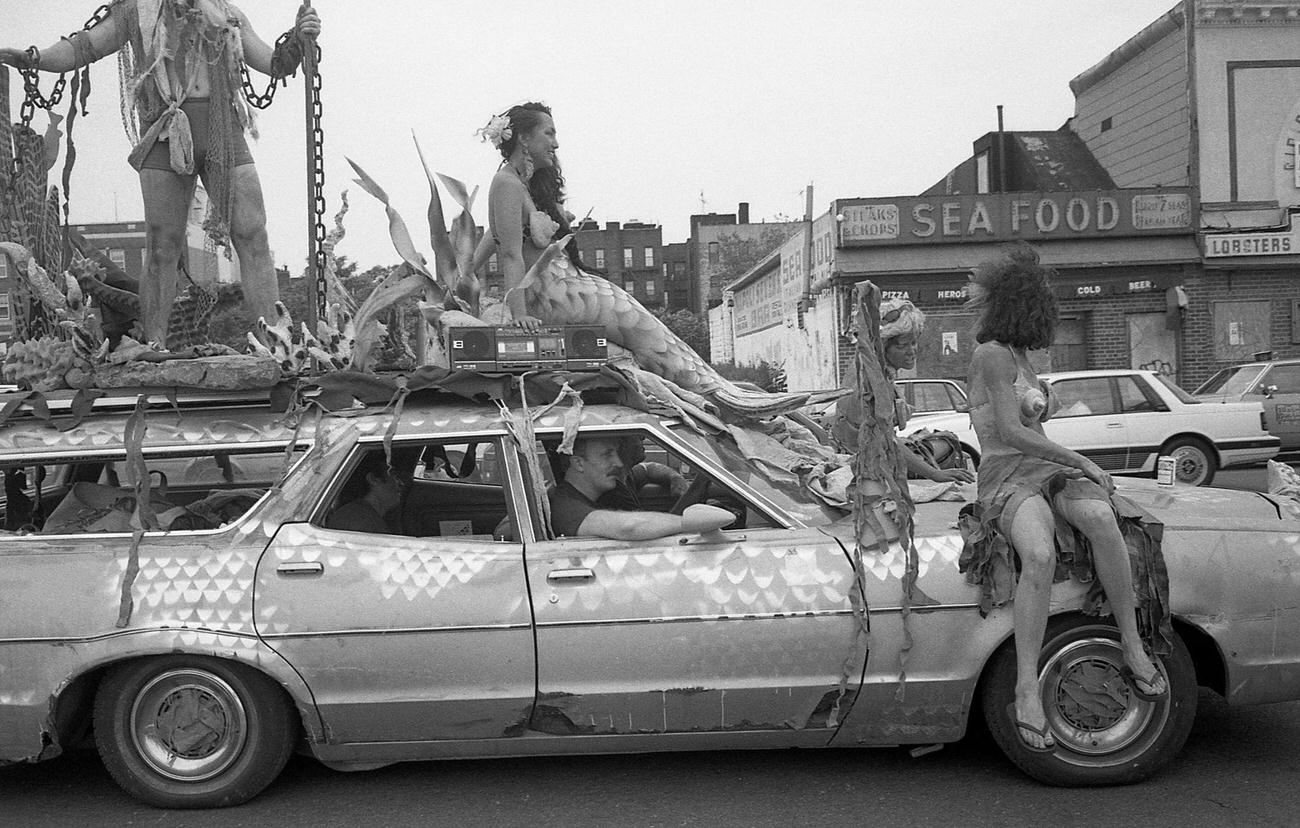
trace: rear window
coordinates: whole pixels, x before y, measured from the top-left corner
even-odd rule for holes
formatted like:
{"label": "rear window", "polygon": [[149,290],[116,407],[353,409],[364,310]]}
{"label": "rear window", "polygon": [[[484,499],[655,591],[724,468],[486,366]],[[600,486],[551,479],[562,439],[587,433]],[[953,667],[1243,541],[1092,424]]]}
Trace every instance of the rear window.
{"label": "rear window", "polygon": [[1175,383],[1172,379],[1162,374],[1155,374],[1159,381],[1174,394],[1179,401],[1185,404],[1198,404],[1202,402],[1194,397]]}
{"label": "rear window", "polygon": [[[3,529],[9,532],[51,534],[130,532],[142,527],[126,457],[110,456],[65,463],[43,464],[38,462],[12,463],[0,468],[4,480]],[[151,527],[167,531],[196,531],[218,529],[244,516],[306,449],[287,454],[283,449],[248,452],[217,451],[207,448],[144,458],[149,474],[149,499],[157,524]]]}
{"label": "rear window", "polygon": [[1200,395],[1224,395],[1232,397],[1237,397],[1253,392],[1257,384],[1257,379],[1261,369],[1259,365],[1252,366],[1240,366],[1221,370],[1196,389],[1195,394]]}

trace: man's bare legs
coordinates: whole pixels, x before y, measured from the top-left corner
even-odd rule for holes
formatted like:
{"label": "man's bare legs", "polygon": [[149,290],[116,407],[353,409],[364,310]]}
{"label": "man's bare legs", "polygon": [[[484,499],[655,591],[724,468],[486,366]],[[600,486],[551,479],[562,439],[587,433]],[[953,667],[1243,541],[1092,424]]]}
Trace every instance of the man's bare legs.
{"label": "man's bare legs", "polygon": [[155,342],[165,347],[171,311],[178,287],[180,259],[187,249],[186,226],[195,186],[195,177],[179,175],[171,171],[145,168],[140,171],[147,235],[147,269],[140,285],[141,324],[147,342]]}
{"label": "man's bare legs", "polygon": [[234,198],[231,221],[231,238],[240,266],[245,311],[249,316],[250,331],[259,316],[265,317],[269,324],[276,321],[275,303],[279,299],[278,284],[274,270],[266,227],[266,214],[260,181],[254,164],[244,164],[231,171],[231,185]]}

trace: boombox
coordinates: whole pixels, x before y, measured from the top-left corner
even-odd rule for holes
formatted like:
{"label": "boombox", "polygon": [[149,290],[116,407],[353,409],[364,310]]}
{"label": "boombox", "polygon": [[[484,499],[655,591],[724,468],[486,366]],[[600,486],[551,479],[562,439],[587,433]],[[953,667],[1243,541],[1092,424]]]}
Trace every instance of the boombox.
{"label": "boombox", "polygon": [[608,346],[603,326],[549,326],[532,333],[515,326],[484,326],[480,327],[452,327],[447,330],[447,347],[450,368],[487,372],[522,372],[542,369],[575,370],[598,368],[608,360]]}

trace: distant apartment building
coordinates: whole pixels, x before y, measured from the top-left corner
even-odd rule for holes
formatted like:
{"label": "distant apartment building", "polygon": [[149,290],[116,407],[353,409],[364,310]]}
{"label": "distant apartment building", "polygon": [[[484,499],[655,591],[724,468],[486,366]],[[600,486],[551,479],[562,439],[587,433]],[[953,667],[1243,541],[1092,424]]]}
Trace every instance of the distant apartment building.
{"label": "distant apartment building", "polygon": [[597,221],[588,219],[577,227],[576,240],[581,259],[585,265],[601,272],[605,278],[621,287],[648,308],[659,308],[665,306],[665,272],[663,265],[662,226],[633,220],[621,224],[615,221],[606,222],[602,229]]}
{"label": "distant apartment building", "polygon": [[690,242],[677,242],[663,245],[663,257],[662,268],[665,302],[665,308],[672,311],[691,310],[693,306],[694,283],[690,277]]}
{"label": "distant apartment building", "polygon": [[701,313],[721,303],[725,284],[740,275],[729,260],[729,254],[745,242],[759,242],[768,248],[783,242],[801,226],[800,222],[750,222],[749,203],[741,202],[735,214],[698,214],[690,216],[690,239],[688,243],[688,267],[691,280],[694,284],[694,301],[689,310]]}

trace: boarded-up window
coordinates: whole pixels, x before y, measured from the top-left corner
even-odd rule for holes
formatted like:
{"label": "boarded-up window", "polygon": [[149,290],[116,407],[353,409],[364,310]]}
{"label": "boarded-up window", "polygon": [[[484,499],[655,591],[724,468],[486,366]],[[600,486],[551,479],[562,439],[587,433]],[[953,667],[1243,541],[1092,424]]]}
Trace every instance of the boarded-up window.
{"label": "boarded-up window", "polygon": [[1127,314],[1130,351],[1130,367],[1136,369],[1153,370],[1170,377],[1176,376],[1177,371],[1176,348],[1176,333],[1166,328],[1166,316],[1164,312],[1154,313]]}
{"label": "boarded-up window", "polygon": [[1087,368],[1087,348],[1085,338],[1086,316],[1060,318],[1056,328],[1054,340],[1050,348],[1050,361],[1048,370],[1055,371],[1080,370]]}
{"label": "boarded-up window", "polygon": [[1222,361],[1238,361],[1252,358],[1253,354],[1269,349],[1269,318],[1270,304],[1267,300],[1257,301],[1214,301],[1211,306],[1215,359]]}
{"label": "boarded-up window", "polygon": [[976,344],[973,335],[974,315],[962,313],[927,313],[925,327],[917,341],[917,369],[911,376],[966,379],[971,355]]}

